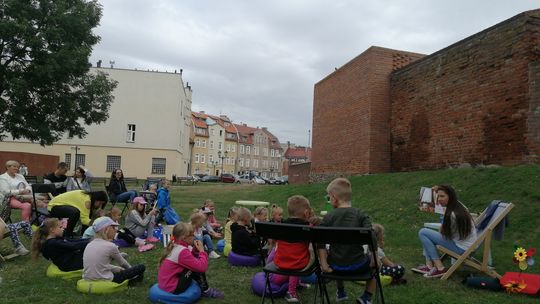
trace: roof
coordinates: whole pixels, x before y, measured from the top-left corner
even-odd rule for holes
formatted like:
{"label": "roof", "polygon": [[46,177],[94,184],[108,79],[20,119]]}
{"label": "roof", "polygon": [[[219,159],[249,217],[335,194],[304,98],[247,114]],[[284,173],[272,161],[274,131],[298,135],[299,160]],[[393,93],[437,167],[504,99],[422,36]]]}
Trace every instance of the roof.
{"label": "roof", "polygon": [[200,128],[204,128],[204,129],[208,128],[208,127],[205,121],[195,118],[191,119],[193,120],[194,126]]}
{"label": "roof", "polygon": [[268,135],[270,142],[270,146],[272,149],[276,149],[280,150],[282,149],[279,141],[277,137],[272,134],[267,128],[263,128],[262,130]]}
{"label": "roof", "polygon": [[234,124],[234,125],[238,131],[239,137],[239,141],[240,143],[253,144],[253,136],[254,132],[258,129],[251,127],[250,127],[244,124],[240,125],[238,124]]}
{"label": "roof", "polygon": [[293,158],[302,158],[311,159],[311,153],[312,149],[310,148],[302,147],[298,147],[294,148],[290,147],[284,152],[284,157],[288,159]]}

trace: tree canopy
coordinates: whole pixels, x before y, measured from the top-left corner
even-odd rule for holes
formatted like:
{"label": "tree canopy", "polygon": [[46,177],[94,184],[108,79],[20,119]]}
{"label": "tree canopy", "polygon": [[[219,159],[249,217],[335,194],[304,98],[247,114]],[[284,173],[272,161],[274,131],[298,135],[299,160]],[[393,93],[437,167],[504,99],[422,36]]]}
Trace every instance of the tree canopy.
{"label": "tree canopy", "polygon": [[60,139],[65,134],[81,138],[86,136],[85,125],[107,121],[110,105],[113,100],[112,92],[118,83],[110,79],[102,72],[90,73],[89,57],[93,47],[101,39],[91,31],[98,25],[102,15],[102,6],[96,1],[74,0],[3,0],[0,4],[0,97],[0,141],[10,135],[15,139],[25,138],[43,145],[49,145]]}

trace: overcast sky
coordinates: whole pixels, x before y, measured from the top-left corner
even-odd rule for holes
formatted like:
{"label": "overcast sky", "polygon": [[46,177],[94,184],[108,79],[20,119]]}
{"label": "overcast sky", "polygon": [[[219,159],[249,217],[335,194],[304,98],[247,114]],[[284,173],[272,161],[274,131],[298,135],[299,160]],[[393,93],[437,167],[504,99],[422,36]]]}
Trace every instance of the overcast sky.
{"label": "overcast sky", "polygon": [[429,54],[524,11],[540,7],[540,2],[529,0],[459,0],[449,1],[415,0],[402,1],[364,0],[212,0],[101,0],[103,7],[103,17],[96,31],[101,37],[101,41],[95,48],[91,60],[93,64],[100,58],[106,67],[111,59],[117,68],[169,71],[183,69],[183,80],[191,85],[193,90],[193,110],[214,114],[226,114],[236,123],[244,122],[251,126],[268,127],[283,143],[289,141],[303,145],[308,144],[308,132],[311,128],[314,84],[373,45],[396,49]]}

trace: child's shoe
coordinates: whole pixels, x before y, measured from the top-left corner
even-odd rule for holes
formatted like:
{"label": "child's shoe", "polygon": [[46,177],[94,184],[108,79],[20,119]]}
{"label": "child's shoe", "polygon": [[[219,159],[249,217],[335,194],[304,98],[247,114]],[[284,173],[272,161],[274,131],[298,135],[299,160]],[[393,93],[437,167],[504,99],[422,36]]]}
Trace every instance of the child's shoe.
{"label": "child's shoe", "polygon": [[157,238],[153,236],[151,236],[147,238],[146,241],[150,243],[157,243],[161,241]]}
{"label": "child's shoe", "polygon": [[365,298],[363,297],[365,296],[361,296],[356,299],[356,303],[359,304],[372,304],[371,300],[369,300]]}
{"label": "child's shoe", "polygon": [[135,241],[135,245],[138,247],[146,244],[145,240],[138,238],[136,238]]}
{"label": "child's shoe", "polygon": [[150,250],[154,248],[154,245],[152,244],[145,244],[147,245],[142,245],[138,247],[138,251],[141,252],[149,251]]}
{"label": "child's shoe", "polygon": [[29,251],[22,245],[18,246],[15,250],[15,253],[20,256],[23,256],[29,254]]}
{"label": "child's shoe", "polygon": [[430,272],[431,268],[429,266],[425,265],[420,265],[416,267],[411,269],[411,271],[416,272],[421,274],[425,274]]}
{"label": "child's shoe", "polygon": [[346,292],[344,291],[346,290],[339,290],[339,288],[336,292],[336,302],[340,302],[348,300],[348,297]]}
{"label": "child's shoe", "polygon": [[299,281],[298,286],[299,288],[303,288],[307,289],[311,287],[311,284],[300,282]]}
{"label": "child's shoe", "polygon": [[441,277],[446,273],[448,269],[447,268],[443,268],[442,270],[437,269],[437,267],[433,267],[430,272],[429,272],[425,274],[424,273],[424,277],[429,278],[437,278]]}
{"label": "child's shoe", "polygon": [[224,293],[221,291],[217,289],[213,288],[209,288],[209,289],[203,292],[202,295],[203,297],[214,298],[222,298],[224,297]]}
{"label": "child's shoe", "polygon": [[290,303],[297,302],[299,302],[298,297],[296,293],[293,293],[287,292],[285,296],[285,300]]}
{"label": "child's shoe", "polygon": [[220,258],[220,255],[215,252],[216,251],[211,251],[209,255],[210,258],[215,259]]}

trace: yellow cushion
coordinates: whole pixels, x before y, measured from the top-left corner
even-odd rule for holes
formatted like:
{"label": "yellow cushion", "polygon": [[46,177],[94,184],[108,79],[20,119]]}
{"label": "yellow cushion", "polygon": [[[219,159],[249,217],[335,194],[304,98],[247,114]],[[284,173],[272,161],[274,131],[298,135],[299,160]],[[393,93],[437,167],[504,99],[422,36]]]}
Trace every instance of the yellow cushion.
{"label": "yellow cushion", "polygon": [[75,278],[80,278],[82,277],[83,269],[66,272],[65,272],[59,269],[56,265],[52,264],[50,264],[47,269],[46,274],[47,277],[52,278],[61,278],[67,280]]}
{"label": "yellow cushion", "polygon": [[230,244],[226,244],[224,247],[224,251],[223,249],[224,256],[228,256],[231,250],[232,250],[232,246]]}
{"label": "yellow cushion", "polygon": [[125,280],[125,281],[119,284],[111,281],[103,280],[92,281],[81,279],[77,281],[77,291],[84,293],[101,294],[106,294],[124,291],[127,290],[129,280]]}
{"label": "yellow cushion", "polygon": [[[391,276],[380,275],[381,284],[382,286],[386,286],[391,284],[392,280],[393,280]],[[359,281],[356,283],[359,283],[361,285],[365,285],[365,281]]]}

